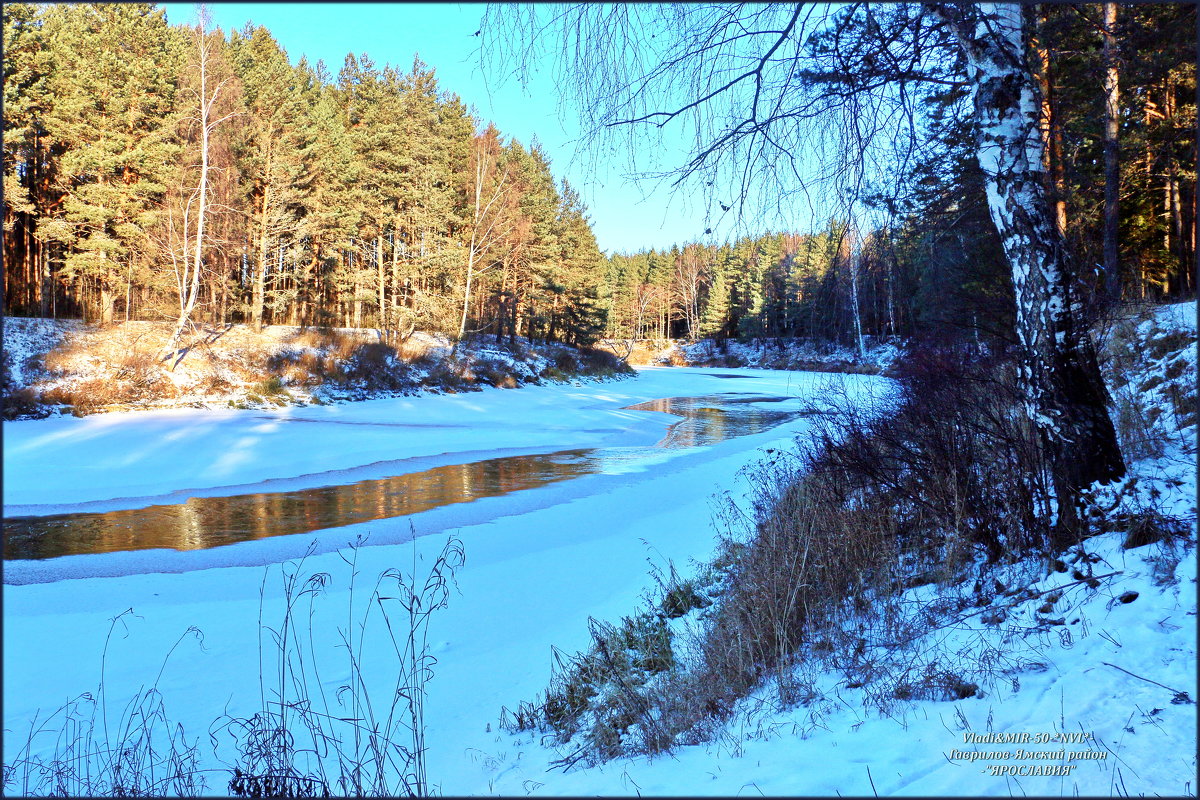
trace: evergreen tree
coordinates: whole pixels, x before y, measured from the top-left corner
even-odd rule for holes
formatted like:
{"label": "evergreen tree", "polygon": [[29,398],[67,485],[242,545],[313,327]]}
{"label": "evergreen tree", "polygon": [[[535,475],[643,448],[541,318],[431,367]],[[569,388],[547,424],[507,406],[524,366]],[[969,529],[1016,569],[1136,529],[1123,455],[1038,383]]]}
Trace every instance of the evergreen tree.
{"label": "evergreen tree", "polygon": [[300,83],[303,76],[291,67],[284,52],[265,27],[249,27],[231,37],[231,57],[241,81],[244,107],[238,153],[244,200],[249,213],[248,230],[253,269],[250,321],[259,329],[263,325],[265,304],[280,312],[299,290],[286,291],[281,285],[267,291],[268,274],[273,257],[285,247],[298,256],[298,248],[294,240],[302,213],[302,198],[309,188],[310,133],[306,128],[306,109]]}
{"label": "evergreen tree", "polygon": [[54,68],[46,87],[56,100],[44,115],[46,135],[57,162],[54,187],[62,213],[43,217],[39,224],[44,236],[66,248],[61,273],[96,291],[100,322],[113,322],[116,298],[129,287],[132,273],[166,190],[166,166],[176,162],[180,148],[173,134],[175,86],[171,76],[178,73],[178,51],[172,47],[164,13],[149,4],[85,4],[52,6],[47,10],[43,30]]}
{"label": "evergreen tree", "polygon": [[48,87],[52,64],[46,47],[38,7],[28,3],[10,3],[3,6],[3,108],[4,286],[2,298],[4,310],[46,315],[48,309],[49,281],[48,263],[36,230],[38,217],[47,212],[42,185],[47,178],[46,137],[44,119],[53,99]]}

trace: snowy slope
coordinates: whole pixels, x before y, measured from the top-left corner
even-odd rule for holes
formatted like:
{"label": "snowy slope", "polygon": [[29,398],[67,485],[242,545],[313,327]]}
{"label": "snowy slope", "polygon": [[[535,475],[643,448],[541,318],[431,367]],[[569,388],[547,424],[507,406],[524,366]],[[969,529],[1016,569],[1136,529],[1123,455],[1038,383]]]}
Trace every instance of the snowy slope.
{"label": "snowy slope", "polygon": [[[941,614],[937,632],[913,644],[911,655],[954,672],[956,663],[994,658],[993,681],[976,697],[958,701],[881,703],[837,674],[816,675],[815,698],[797,707],[781,707],[775,684],[761,688],[706,744],[680,747],[667,758],[622,758],[597,767],[574,766],[565,773],[551,764],[572,750],[543,747],[536,736],[496,736],[489,789],[502,794],[791,795],[1194,795],[1196,787],[1196,418],[1196,304],[1186,303],[1158,308],[1132,323],[1137,360],[1124,377],[1138,394],[1134,409],[1154,422],[1159,450],[1131,459],[1122,502],[1131,509],[1150,505],[1180,520],[1191,533],[1185,540],[1123,549],[1123,531],[1089,539],[1081,549],[1062,554],[1062,572],[1044,562],[1017,564],[1004,576],[1009,590],[982,611],[971,606]],[[929,608],[931,586],[907,594],[913,608]],[[970,586],[951,587],[945,596],[970,598]],[[1094,586],[1076,577],[1099,576]]]}

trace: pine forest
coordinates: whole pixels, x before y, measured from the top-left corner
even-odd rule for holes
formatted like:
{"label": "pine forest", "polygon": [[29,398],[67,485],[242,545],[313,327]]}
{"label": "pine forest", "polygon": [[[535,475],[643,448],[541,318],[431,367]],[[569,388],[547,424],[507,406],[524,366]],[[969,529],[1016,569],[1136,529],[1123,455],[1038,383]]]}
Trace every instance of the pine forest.
{"label": "pine forest", "polygon": [[482,3],[3,3],[3,285],[0,298],[0,416],[3,422],[3,726],[0,795],[66,797],[880,797],[1196,797],[1199,428],[1197,2],[514,2]]}

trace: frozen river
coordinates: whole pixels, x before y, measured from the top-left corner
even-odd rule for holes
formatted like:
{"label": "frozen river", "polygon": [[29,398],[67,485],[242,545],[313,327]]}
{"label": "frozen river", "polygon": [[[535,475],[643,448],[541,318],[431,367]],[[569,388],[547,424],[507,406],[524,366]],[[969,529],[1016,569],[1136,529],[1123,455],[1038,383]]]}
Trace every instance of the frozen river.
{"label": "frozen river", "polygon": [[[222,712],[246,715],[260,707],[259,618],[272,622],[280,601],[280,562],[312,552],[298,569],[331,576],[310,623],[323,652],[322,679],[330,687],[345,679],[345,649],[336,645],[351,602],[347,565],[337,551],[364,535],[355,570],[370,584],[387,568],[431,561],[452,533],[467,553],[448,607],[433,618],[429,647],[438,660],[425,711],[430,780],[445,795],[486,792],[493,778],[499,710],[533,696],[549,678],[552,645],[569,651],[587,643],[587,617],[612,619],[630,611],[650,579],[648,560],[660,568],[709,555],[714,544],[713,498],[727,491],[737,500],[747,489],[738,472],[805,428],[805,412],[823,383],[834,381],[852,395],[883,386],[881,379],[763,371],[676,369],[643,369],[635,379],[602,384],[566,384],[256,412],[181,410],[4,423],[5,517],[108,514],[243,497],[307,492],[519,457],[549,458],[572,475],[412,511],[392,509],[353,521],[315,517],[310,531],[208,547],[200,524],[173,528],[197,536],[165,546],[6,561],[4,573],[4,716],[6,761],[40,709],[42,719],[69,697],[96,690],[109,622],[129,608],[107,650],[105,679],[111,713],[156,676],[169,716],[200,742],[203,766],[218,768],[234,758],[229,749],[212,752],[207,730]],[[237,511],[246,526],[271,527],[274,508],[261,500]],[[681,422],[663,398],[690,398],[688,422]],[[386,660],[389,644],[368,641],[364,658]],[[474,479],[457,475],[439,492],[459,492]],[[191,637],[170,649],[192,627],[204,633],[202,645]],[[228,791],[219,776],[209,782],[209,793]],[[374,690],[388,692],[386,670]],[[721,427],[739,436],[705,434]],[[727,423],[740,414],[758,422]]]}
{"label": "frozen river", "polygon": [[[627,409],[667,413],[680,418],[655,445],[577,449],[496,457],[309,488],[189,497],[183,502],[107,511],[84,511],[5,518],[4,558],[16,560],[163,548],[196,550],[276,536],[293,535],[371,521],[406,517],[446,505],[505,495],[591,474],[621,474],[661,460],[661,451],[703,447],[736,437],[762,432],[796,417],[794,398],[728,392],[700,397],[663,399],[632,405]],[[403,461],[372,465],[372,472],[403,470],[412,463]],[[347,481],[352,470],[328,475],[330,480]],[[769,408],[776,403],[791,407],[792,411]]]}

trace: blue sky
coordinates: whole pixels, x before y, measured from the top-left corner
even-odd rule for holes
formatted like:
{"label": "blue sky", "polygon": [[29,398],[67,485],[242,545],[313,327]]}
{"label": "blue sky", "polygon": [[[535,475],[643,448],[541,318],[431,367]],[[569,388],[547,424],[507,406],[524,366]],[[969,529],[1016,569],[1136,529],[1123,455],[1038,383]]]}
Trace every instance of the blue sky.
{"label": "blue sky", "polygon": [[[225,30],[240,29],[248,22],[267,27],[295,64],[303,54],[313,63],[322,59],[335,76],[348,52],[367,53],[377,65],[390,63],[407,71],[415,53],[435,70],[442,88],[458,94],[483,121],[493,121],[504,135],[515,137],[528,146],[535,135],[550,157],[555,176],[567,178],[586,202],[600,247],[607,252],[627,252],[691,241],[714,241],[714,235],[704,235],[706,226],[703,204],[662,187],[656,191],[652,180],[634,181],[609,162],[602,162],[597,169],[586,156],[576,157],[575,141],[580,132],[569,110],[562,116],[558,111],[560,95],[546,69],[534,77],[526,92],[515,78],[484,72],[480,67],[478,28],[486,5],[479,3],[210,3],[212,22]],[[171,24],[194,22],[196,6],[191,3],[162,3]]]}

